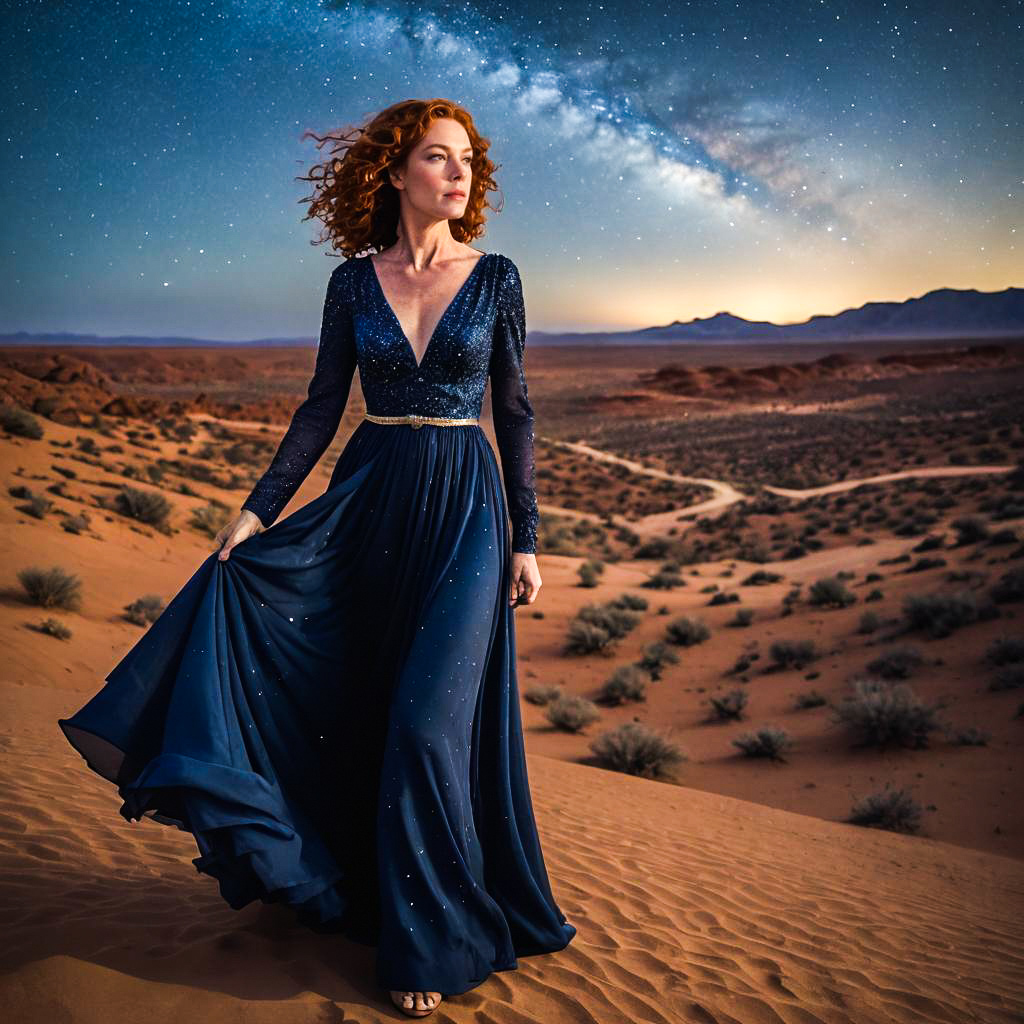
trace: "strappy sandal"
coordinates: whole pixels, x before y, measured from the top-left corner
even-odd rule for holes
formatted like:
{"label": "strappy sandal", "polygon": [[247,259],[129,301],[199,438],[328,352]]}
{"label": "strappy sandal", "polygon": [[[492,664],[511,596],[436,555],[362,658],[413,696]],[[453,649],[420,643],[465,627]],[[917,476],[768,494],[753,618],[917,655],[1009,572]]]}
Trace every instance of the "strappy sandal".
{"label": "strappy sandal", "polygon": [[[413,1008],[409,1008],[401,1005],[406,995],[411,995],[415,1004],[415,990],[395,990],[390,992],[393,1004],[403,1013],[408,1016],[415,1017],[426,1017],[434,1011],[440,1003],[443,997],[439,994],[438,999],[434,1006],[421,1010]],[[396,1000],[394,991],[400,991],[402,994],[400,999]],[[425,997],[430,993],[424,992]]]}

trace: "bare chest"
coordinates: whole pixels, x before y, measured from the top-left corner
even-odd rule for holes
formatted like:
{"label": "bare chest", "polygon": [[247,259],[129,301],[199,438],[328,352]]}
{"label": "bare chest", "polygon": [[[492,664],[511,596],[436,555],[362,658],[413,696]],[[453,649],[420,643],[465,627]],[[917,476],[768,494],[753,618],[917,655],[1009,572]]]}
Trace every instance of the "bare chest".
{"label": "bare chest", "polygon": [[482,257],[451,261],[436,269],[411,273],[408,268],[371,259],[381,296],[388,307],[412,351],[417,363],[421,363],[440,323],[468,283]]}

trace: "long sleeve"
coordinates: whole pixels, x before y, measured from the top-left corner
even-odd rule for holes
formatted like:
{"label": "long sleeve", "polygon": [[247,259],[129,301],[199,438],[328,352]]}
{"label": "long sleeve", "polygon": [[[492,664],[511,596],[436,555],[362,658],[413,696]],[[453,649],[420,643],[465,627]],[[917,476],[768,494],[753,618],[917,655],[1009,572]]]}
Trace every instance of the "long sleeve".
{"label": "long sleeve", "polygon": [[489,371],[493,420],[512,526],[512,550],[516,552],[535,553],[539,517],[535,488],[534,413],[529,399],[523,364],[523,356],[526,336],[525,307],[520,276],[514,263],[507,259],[500,287]]}
{"label": "long sleeve", "polygon": [[266,528],[273,523],[334,438],[347,402],[357,361],[352,323],[351,308],[341,264],[332,273],[327,286],[315,367],[306,398],[294,413],[290,424],[269,466],[241,507],[254,512]]}

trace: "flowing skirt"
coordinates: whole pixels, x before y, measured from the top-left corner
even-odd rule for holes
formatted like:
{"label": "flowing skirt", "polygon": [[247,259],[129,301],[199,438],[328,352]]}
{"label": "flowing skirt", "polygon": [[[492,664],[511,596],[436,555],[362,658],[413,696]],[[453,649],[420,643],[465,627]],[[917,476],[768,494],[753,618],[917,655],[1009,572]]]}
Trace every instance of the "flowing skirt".
{"label": "flowing skirt", "polygon": [[58,724],[89,767],[116,785],[126,820],[149,818],[193,833],[200,853],[195,868],[217,879],[223,898],[237,910],[258,898],[291,906],[303,925],[377,947],[377,981],[383,988],[460,994],[482,983],[491,972],[517,968],[517,957],[561,950],[576,934],[553,899],[538,837],[528,784],[516,674],[514,613],[508,602],[510,540],[500,474],[493,449],[479,425],[391,425],[362,420],[346,444],[324,494],[234,548],[226,562],[211,553],[84,707]]}

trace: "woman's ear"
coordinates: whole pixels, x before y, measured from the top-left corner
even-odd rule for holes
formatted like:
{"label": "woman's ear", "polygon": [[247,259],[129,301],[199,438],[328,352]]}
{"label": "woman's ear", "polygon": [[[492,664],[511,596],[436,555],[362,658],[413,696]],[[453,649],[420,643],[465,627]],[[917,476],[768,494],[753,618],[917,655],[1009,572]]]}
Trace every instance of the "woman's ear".
{"label": "woman's ear", "polygon": [[404,188],[404,170],[403,166],[393,165],[387,168],[388,178],[393,187],[400,189]]}

